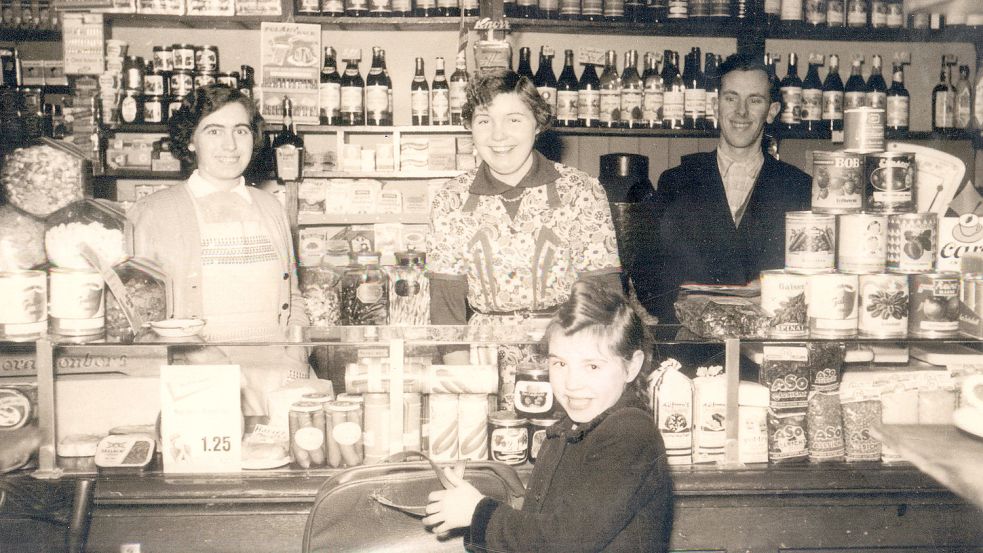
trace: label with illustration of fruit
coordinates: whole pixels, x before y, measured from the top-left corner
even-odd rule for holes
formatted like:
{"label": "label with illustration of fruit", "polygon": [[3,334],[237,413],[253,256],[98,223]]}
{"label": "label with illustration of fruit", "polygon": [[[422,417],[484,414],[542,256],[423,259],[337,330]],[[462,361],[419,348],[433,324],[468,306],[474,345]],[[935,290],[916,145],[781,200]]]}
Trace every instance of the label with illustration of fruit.
{"label": "label with illustration of fruit", "polygon": [[914,197],[915,166],[913,153],[885,152],[868,154],[865,159],[865,211],[875,213],[909,213],[915,211]]}
{"label": "label with illustration of fruit", "polygon": [[810,275],[808,287],[808,311],[811,337],[848,337],[856,334],[858,322],[857,305],[858,275],[841,273]]}
{"label": "label with illustration of fruit", "polygon": [[801,211],[786,213],[785,246],[785,256],[786,268],[794,272],[807,272],[828,271],[833,269],[835,265],[836,235],[835,228],[835,216]]}
{"label": "label with illustration of fruit", "polygon": [[515,427],[494,428],[490,436],[490,451],[492,460],[514,465],[526,462],[528,445],[528,431],[526,426]]}
{"label": "label with illustration of fruit", "polygon": [[909,317],[909,334],[914,337],[942,337],[953,336],[958,332],[959,316],[960,273],[937,273],[935,274],[921,274],[912,276],[912,298]]}
{"label": "label with illustration of fruit", "polygon": [[860,275],[859,318],[858,326],[861,336],[887,338],[907,336],[908,320],[909,296],[908,277],[904,275],[884,274]]}
{"label": "label with illustration of fruit", "polygon": [[887,235],[887,267],[890,271],[902,273],[921,273],[933,271],[935,261],[938,241],[938,216],[934,213],[908,213],[888,216]]}
{"label": "label with illustration of fruit", "polygon": [[522,416],[537,415],[551,411],[553,407],[553,394],[551,384],[547,381],[534,381],[517,379],[515,385],[513,402],[516,413]]}
{"label": "label with illustration of fruit", "polygon": [[814,151],[812,155],[813,163],[812,202],[812,211],[819,213],[855,213],[861,211],[863,204],[863,155],[854,153],[834,151]]}

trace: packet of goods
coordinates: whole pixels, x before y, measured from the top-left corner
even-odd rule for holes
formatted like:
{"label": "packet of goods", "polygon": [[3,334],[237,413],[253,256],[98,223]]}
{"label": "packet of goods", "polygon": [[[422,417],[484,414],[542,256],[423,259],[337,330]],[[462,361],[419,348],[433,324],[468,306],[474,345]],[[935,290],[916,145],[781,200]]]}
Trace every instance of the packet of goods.
{"label": "packet of goods", "polygon": [[767,424],[769,395],[769,389],[759,384],[742,380],[739,384],[739,422],[740,426],[738,435],[739,447],[739,462],[744,463],[768,463],[768,428]]}
{"label": "packet of goods", "polygon": [[670,358],[662,362],[659,367],[649,378],[650,385],[649,395],[652,399],[652,407],[657,427],[664,440],[668,465],[692,464],[693,460],[693,382],[680,372],[681,365],[677,360]]}
{"label": "packet of goods", "polygon": [[770,408],[768,414],[768,455],[770,463],[788,463],[805,461],[808,457],[808,452],[805,426],[806,422],[806,413],[802,411],[784,411]]}
{"label": "packet of goods", "polygon": [[844,382],[840,394],[840,398],[843,422],[843,429],[845,460],[849,462],[865,462],[880,461],[882,453],[881,444],[870,432],[871,428],[880,423],[882,417],[882,413],[879,389],[861,381]]}
{"label": "packet of goods", "polygon": [[[883,389],[881,393],[882,424],[918,424],[918,393],[917,384],[910,376],[901,378],[890,387]],[[882,462],[897,462],[902,460],[901,456],[891,448],[882,445]]]}
{"label": "packet of goods", "polygon": [[769,405],[772,410],[788,411],[792,410],[804,413],[807,406],[810,377],[809,352],[808,348],[800,344],[779,345],[775,344],[765,344],[763,348],[763,359],[760,372],[760,382],[771,391]]}
{"label": "packet of goods", "polygon": [[716,462],[723,459],[726,436],[726,379],[722,366],[698,367],[696,377],[692,382],[693,387],[694,431],[693,435],[694,463]]}
{"label": "packet of goods", "polygon": [[807,347],[809,354],[810,389],[808,399],[806,423],[809,458],[811,462],[839,461],[844,459],[843,422],[839,395],[840,379],[846,348],[842,342],[810,342]]}
{"label": "packet of goods", "polygon": [[677,317],[682,325],[699,336],[707,338],[765,338],[768,327],[768,318],[760,306],[745,298],[697,295],[689,295],[676,301],[674,307]]}

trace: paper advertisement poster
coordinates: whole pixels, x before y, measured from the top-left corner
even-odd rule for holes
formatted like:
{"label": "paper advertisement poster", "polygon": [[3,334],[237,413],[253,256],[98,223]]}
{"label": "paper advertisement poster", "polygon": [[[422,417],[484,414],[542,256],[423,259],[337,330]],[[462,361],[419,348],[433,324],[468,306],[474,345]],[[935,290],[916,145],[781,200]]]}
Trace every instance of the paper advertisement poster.
{"label": "paper advertisement poster", "polygon": [[241,447],[242,419],[240,403],[240,367],[236,365],[163,365],[160,372],[161,418],[161,441],[164,471],[170,473],[208,473],[241,471]]}

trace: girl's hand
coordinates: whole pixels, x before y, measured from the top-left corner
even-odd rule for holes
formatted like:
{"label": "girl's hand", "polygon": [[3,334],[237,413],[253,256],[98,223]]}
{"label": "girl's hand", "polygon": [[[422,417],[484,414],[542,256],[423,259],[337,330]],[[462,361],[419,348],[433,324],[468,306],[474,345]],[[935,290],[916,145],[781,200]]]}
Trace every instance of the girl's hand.
{"label": "girl's hand", "polygon": [[433,492],[428,496],[429,503],[426,510],[428,516],[423,519],[424,526],[431,527],[436,534],[443,535],[454,529],[470,526],[473,514],[478,504],[484,496],[480,492],[449,468],[445,468],[444,472],[448,480],[453,485],[449,489]]}

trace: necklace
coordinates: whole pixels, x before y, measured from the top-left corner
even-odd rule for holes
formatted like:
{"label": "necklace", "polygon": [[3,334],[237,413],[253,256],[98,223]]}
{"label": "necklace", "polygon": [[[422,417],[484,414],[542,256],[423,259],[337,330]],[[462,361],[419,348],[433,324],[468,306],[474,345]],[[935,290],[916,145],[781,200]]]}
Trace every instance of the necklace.
{"label": "necklace", "polygon": [[513,203],[517,202],[521,200],[523,196],[524,195],[520,193],[520,195],[514,198],[506,198],[502,195],[498,195],[502,202],[509,203]]}

